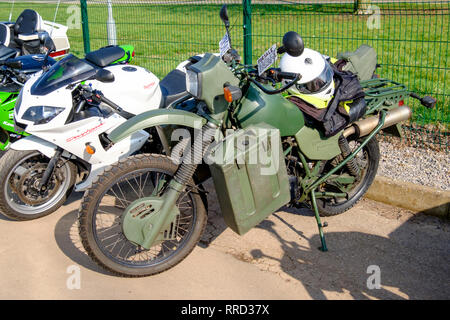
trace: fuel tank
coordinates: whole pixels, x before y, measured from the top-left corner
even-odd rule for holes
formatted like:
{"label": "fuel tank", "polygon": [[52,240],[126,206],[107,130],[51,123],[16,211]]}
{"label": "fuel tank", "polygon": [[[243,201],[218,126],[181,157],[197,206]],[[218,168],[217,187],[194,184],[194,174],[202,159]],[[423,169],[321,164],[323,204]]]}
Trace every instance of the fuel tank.
{"label": "fuel tank", "polygon": [[294,136],[305,124],[303,113],[298,108],[298,107],[286,99],[280,94],[269,95],[263,92],[251,83],[242,101],[241,105],[237,107],[234,113],[234,117],[238,122],[244,128],[261,123],[265,123],[279,129],[281,136]]}
{"label": "fuel tank", "polygon": [[[22,66],[21,71],[25,72],[26,73],[33,73],[37,72],[41,70],[45,60],[45,55],[41,54],[30,54],[32,55],[28,55],[20,56],[16,58],[8,60],[9,61],[17,61],[22,63]],[[56,63],[56,62],[53,58],[49,57],[47,59],[47,65],[52,65]]]}
{"label": "fuel tank", "polygon": [[109,83],[104,83],[94,80],[87,80],[86,84],[91,84],[93,89],[100,90],[104,95],[107,98],[118,105],[126,111],[135,115],[146,111],[159,108],[162,96],[159,84],[159,79],[152,73],[145,68],[133,65],[114,65],[105,68],[114,74],[114,81]]}

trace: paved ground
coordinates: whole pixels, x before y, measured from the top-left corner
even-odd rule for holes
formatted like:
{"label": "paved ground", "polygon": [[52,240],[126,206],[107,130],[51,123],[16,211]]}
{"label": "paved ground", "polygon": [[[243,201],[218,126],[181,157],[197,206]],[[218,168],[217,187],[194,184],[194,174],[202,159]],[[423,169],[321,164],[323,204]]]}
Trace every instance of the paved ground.
{"label": "paved ground", "polygon": [[[329,226],[326,230],[329,252],[323,253],[316,249],[320,244],[314,219],[308,209],[279,211],[242,237],[225,228],[212,193],[209,225],[201,243],[186,260],[174,268],[160,275],[138,279],[123,279],[106,274],[93,263],[82,250],[77,233],[76,220],[80,196],[73,196],[58,212],[39,220],[28,222],[14,222],[0,216],[0,254],[2,258],[0,266],[0,298],[27,299],[368,299],[450,299],[450,223],[433,217],[415,216],[407,211],[366,200],[345,214],[327,219]],[[379,266],[381,289],[369,289],[366,284],[376,268],[368,266]],[[80,289],[67,289],[67,281],[73,279],[73,266],[80,271]]]}

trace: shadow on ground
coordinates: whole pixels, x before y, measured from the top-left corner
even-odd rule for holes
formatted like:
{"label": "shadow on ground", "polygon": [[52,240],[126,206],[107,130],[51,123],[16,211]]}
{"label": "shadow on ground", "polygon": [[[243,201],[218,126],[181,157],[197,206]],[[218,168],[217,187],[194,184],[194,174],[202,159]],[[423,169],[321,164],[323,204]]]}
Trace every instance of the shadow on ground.
{"label": "shadow on ground", "polygon": [[[90,270],[104,274],[111,275],[100,267],[89,257],[84,249],[79,237],[78,224],[78,209],[69,212],[60,218],[55,226],[54,235],[57,245],[64,254],[77,264],[82,266]],[[82,198],[83,193],[73,193],[66,202],[65,205],[72,203]]]}
{"label": "shadow on ground", "polygon": [[[376,298],[381,299],[450,299],[450,221],[419,214],[407,219],[396,229],[385,236],[381,236],[360,232],[331,232],[325,227],[325,235],[329,251],[325,253],[319,250],[321,243],[316,228],[312,231],[315,235],[311,237],[311,230],[308,230],[309,237],[302,231],[305,226],[302,222],[306,219],[314,220],[314,213],[309,209],[283,208],[255,227],[267,232],[267,237],[263,234],[254,235],[250,242],[251,249],[242,244],[240,236],[228,237],[237,243],[225,243],[229,247],[233,247],[233,255],[238,259],[256,264],[262,269],[285,273],[301,283],[313,299],[326,299],[326,292],[347,293],[356,299]],[[201,241],[201,247],[214,246],[214,242],[227,228],[220,212],[216,194],[212,191],[208,196],[210,207],[207,227]],[[368,289],[368,279],[373,273],[369,266],[377,266],[380,270],[381,289]],[[402,209],[388,206],[385,210],[374,209],[382,216],[395,221],[400,218]],[[275,239],[279,244],[281,255],[273,256],[274,252],[263,248]],[[337,217],[342,225],[354,223],[349,212]],[[360,204],[360,211],[364,212],[366,207],[370,209],[370,203],[379,204],[374,202]],[[380,220],[370,220],[370,213],[366,223],[372,223]],[[374,234],[378,226],[373,224]],[[295,225],[287,221],[295,221]],[[250,251],[250,257],[245,253]]]}
{"label": "shadow on ground", "polygon": [[[334,232],[325,230],[329,251],[324,253],[318,250],[321,243],[316,230],[306,232],[304,224],[307,219],[315,220],[310,209],[292,209],[284,208],[255,227],[260,231],[250,240],[250,247],[245,247],[245,240],[229,232],[221,215],[215,194],[208,195],[210,202],[208,225],[200,243],[202,247],[214,246],[216,239],[227,231],[220,239],[220,243],[236,250],[237,255],[243,252],[250,253],[250,260],[241,259],[273,272],[280,273],[280,281],[297,281],[303,285],[312,299],[326,299],[331,296],[339,297],[341,293],[356,299],[378,298],[383,299],[450,299],[450,222],[433,217],[421,215],[412,216],[401,223],[395,222],[399,227],[384,236],[360,232]],[[55,226],[55,239],[60,249],[76,263],[96,272],[109,274],[99,267],[85,253],[78,234],[78,210],[73,210],[62,217]],[[373,272],[367,269],[371,266],[379,266],[381,289],[369,289],[367,283]],[[340,224],[337,229],[346,229],[347,224],[353,223],[350,212],[335,218],[333,225]],[[359,220],[356,224],[381,222],[391,225],[390,221],[369,213],[367,222]],[[397,219],[394,213],[390,212],[386,219]],[[377,230],[377,225],[373,224],[373,230]]]}
{"label": "shadow on ground", "polygon": [[[367,299],[368,297],[382,299],[450,299],[450,238],[448,232],[432,232],[448,223],[444,221],[436,221],[430,225],[429,217],[416,216],[405,222],[398,228],[385,237],[358,232],[330,232],[326,234],[329,251],[324,253],[318,250],[320,239],[318,235],[308,238],[295,226],[287,222],[279,213],[274,213],[275,220],[286,226],[300,238],[306,239],[310,246],[301,246],[298,241],[289,240],[275,228],[275,223],[269,220],[263,221],[258,227],[270,233],[280,244],[283,254],[281,258],[271,257],[259,249],[252,250],[251,255],[256,259],[264,258],[278,261],[282,271],[301,282],[313,299],[326,299],[325,292],[347,292],[355,299]],[[369,266],[379,266],[381,289],[368,289],[368,283],[373,284],[371,276],[374,272]],[[312,214],[302,210],[296,214]]]}

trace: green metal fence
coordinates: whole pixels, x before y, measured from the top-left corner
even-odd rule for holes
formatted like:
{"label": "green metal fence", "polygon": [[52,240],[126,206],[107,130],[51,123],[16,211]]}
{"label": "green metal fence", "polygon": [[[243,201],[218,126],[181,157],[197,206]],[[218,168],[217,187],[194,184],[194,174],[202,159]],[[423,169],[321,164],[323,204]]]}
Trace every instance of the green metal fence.
{"label": "green metal fence", "polygon": [[252,0],[252,30],[253,58],[255,58],[271,45],[280,42],[280,36],[290,30],[296,30],[303,38],[306,46],[331,56],[343,51],[354,50],[364,42],[377,49],[378,61],[383,66],[379,70],[380,75],[406,84],[410,88],[424,94],[429,94],[438,99],[436,110],[427,110],[416,101],[410,100],[414,112],[413,124],[406,126],[405,134],[408,141],[420,145],[436,146],[447,151],[449,146],[450,64],[449,37],[450,1],[360,1],[274,1]]}
{"label": "green metal fence", "polygon": [[383,66],[379,69],[380,75],[404,83],[410,88],[424,94],[431,94],[439,100],[435,110],[427,110],[411,99],[414,114],[413,121],[405,127],[407,141],[420,145],[435,147],[448,151],[449,142],[450,68],[449,47],[450,1],[350,0],[305,0],[301,1],[283,0],[87,0],[51,0],[39,1],[9,0],[0,2],[0,20],[7,20],[13,4],[12,17],[17,17],[23,9],[31,7],[36,10],[47,20],[53,21],[57,7],[56,22],[64,24],[76,18],[86,23],[73,24],[69,31],[69,38],[72,52],[76,54],[108,44],[108,23],[113,17],[116,31],[116,40],[109,36],[111,42],[115,40],[120,44],[129,43],[136,47],[136,58],[134,63],[144,66],[162,78],[181,61],[196,53],[218,51],[218,44],[225,31],[218,14],[221,5],[227,2],[232,26],[231,33],[234,47],[244,56],[246,61],[254,60],[274,43],[280,44],[283,34],[290,30],[297,31],[304,39],[306,46],[331,56],[341,51],[355,50],[359,45],[366,43],[377,49],[379,63]]}

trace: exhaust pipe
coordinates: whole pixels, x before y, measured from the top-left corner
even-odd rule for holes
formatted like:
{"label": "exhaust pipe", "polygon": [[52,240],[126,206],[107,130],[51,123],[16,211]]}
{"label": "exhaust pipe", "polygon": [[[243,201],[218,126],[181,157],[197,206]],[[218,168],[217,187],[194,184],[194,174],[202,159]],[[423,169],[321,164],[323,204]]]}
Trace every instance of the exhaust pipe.
{"label": "exhaust pipe", "polygon": [[[347,137],[351,135],[356,133],[360,137],[364,136],[372,132],[374,128],[378,125],[379,121],[379,116],[372,116],[355,122],[351,126],[345,129],[343,133],[344,137]],[[412,113],[411,109],[407,106],[401,106],[393,109],[387,112],[384,124],[382,129],[394,125],[411,117]]]}

